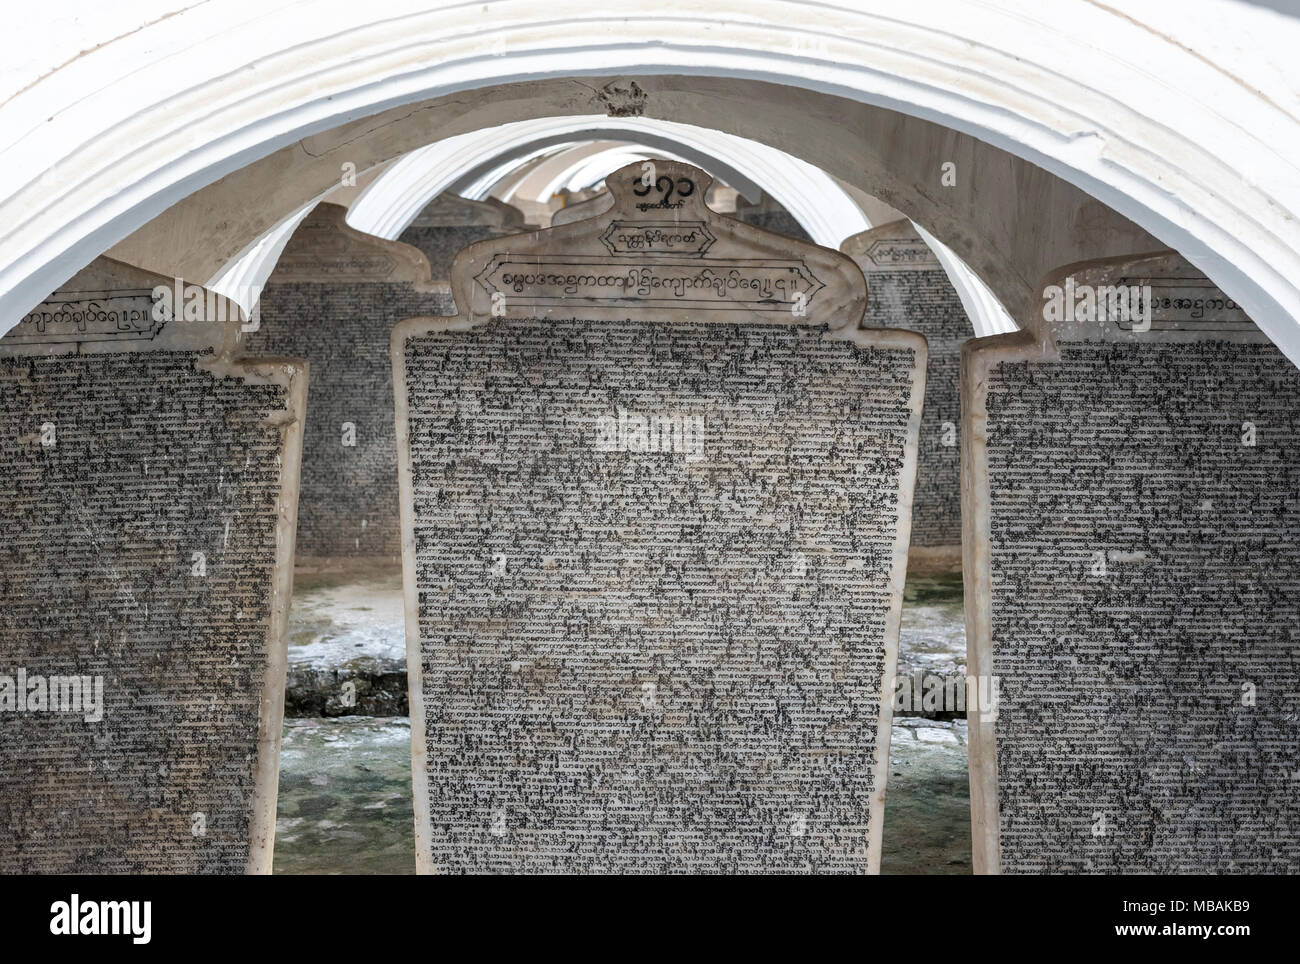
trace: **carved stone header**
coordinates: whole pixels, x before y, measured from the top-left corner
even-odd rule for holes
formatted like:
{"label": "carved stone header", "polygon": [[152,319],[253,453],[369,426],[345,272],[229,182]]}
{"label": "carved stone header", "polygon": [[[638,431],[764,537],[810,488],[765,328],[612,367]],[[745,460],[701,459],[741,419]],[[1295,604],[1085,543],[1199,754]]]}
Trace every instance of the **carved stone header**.
{"label": "carved stone header", "polygon": [[899,219],[847,238],[841,245],[841,251],[855,260],[864,272],[908,270],[941,270],[941,265],[936,255],[919,235],[908,219]]}
{"label": "carved stone header", "polygon": [[711,211],[704,200],[712,179],[703,171],[679,162],[658,160],[630,164],[605,179],[613,204],[596,217],[542,231],[479,242],[459,253],[453,267],[453,293],[471,319],[557,317],[608,320],[662,318],[664,310],[685,310],[698,320],[816,324],[853,329],[862,319],[866,303],[866,280],[852,260],[838,252],[766,232]]}
{"label": "carved stone header", "polygon": [[608,210],[612,203],[612,199],[608,191],[603,191],[590,198],[558,209],[552,217],[551,223],[552,227],[568,224],[597,216]]}
{"label": "carved stone header", "polygon": [[1042,288],[1036,310],[1054,341],[1189,342],[1208,340],[1263,342],[1268,340],[1240,306],[1201,271],[1176,252],[1171,251],[1079,265],[1061,272]]}
{"label": "carved stone header", "polygon": [[199,285],[159,275],[101,255],[25,315],[16,326],[0,337],[0,356],[88,354],[147,351],[211,349],[222,355],[233,349],[245,318],[238,304]]}
{"label": "carved stone header", "polygon": [[390,283],[409,282],[419,285],[430,284],[430,270],[427,258],[417,249],[409,245],[376,237],[350,227],[345,220],[347,208],[324,201],[310,212],[288,241],[268,283]]}

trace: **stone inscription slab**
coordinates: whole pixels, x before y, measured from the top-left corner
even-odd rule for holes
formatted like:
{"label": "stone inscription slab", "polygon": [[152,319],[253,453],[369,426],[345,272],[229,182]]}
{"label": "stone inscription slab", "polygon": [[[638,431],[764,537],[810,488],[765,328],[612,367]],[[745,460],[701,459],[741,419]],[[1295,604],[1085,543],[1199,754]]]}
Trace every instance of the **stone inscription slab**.
{"label": "stone inscription slab", "polygon": [[[876,740],[882,689],[896,650],[881,645],[891,627],[900,479],[906,468],[919,349],[827,340],[813,328],[566,321],[497,322],[476,330],[411,337],[406,344],[416,581],[420,589],[421,684],[430,863],[437,869],[471,871],[865,871],[878,844],[870,828],[883,750]],[[657,418],[682,437],[681,449],[667,451],[646,428],[647,452],[638,451],[636,420]]]}
{"label": "stone inscription slab", "polygon": [[154,317],[150,288],[124,291],[62,291],[58,302],[46,302],[21,319],[18,326],[4,335],[10,343],[70,343],[102,341],[150,340],[161,331],[166,321]]}
{"label": "stone inscription slab", "polygon": [[719,260],[666,259],[646,264],[612,266],[606,258],[554,257],[504,254],[494,257],[475,279],[489,295],[501,295],[504,304],[517,297],[535,308],[558,308],[577,301],[595,307],[627,307],[690,310],[741,310],[791,313],[800,295],[807,303],[825,286],[801,261],[735,259]]}
{"label": "stone inscription slab", "polygon": [[[261,297],[258,329],[242,334],[241,351],[246,357],[287,356],[309,359],[310,381],[302,460],[302,490],[298,505],[297,556],[304,562],[357,558],[395,561],[400,555],[390,342],[393,325],[411,316],[455,314],[449,284],[430,281],[426,261],[408,245],[379,239],[347,227],[341,206],[321,204],[308,217],[286,246],[294,260],[276,267]],[[364,278],[332,273],[331,266],[341,250],[365,260],[373,256],[400,269]]]}
{"label": "stone inscription slab", "polygon": [[908,221],[896,221],[846,239],[840,249],[853,258],[868,279],[869,296],[864,325],[912,330],[925,336],[928,346],[926,393],[920,434],[918,473],[913,510],[911,546],[914,560],[928,550],[950,549],[945,557],[960,565],[956,550],[961,543],[960,422],[959,384],[961,345],[972,336],[972,324],[939,261]]}
{"label": "stone inscription slab", "polygon": [[[808,314],[651,309],[632,301],[621,319],[604,319],[602,307],[576,298],[568,316],[491,318],[488,311],[403,323],[394,334],[419,869],[424,872],[873,872],[878,868],[893,686],[925,358],[924,339],[912,333],[860,329],[862,277],[833,253],[762,236],[774,260],[810,266],[831,295]],[[609,214],[537,235],[540,255],[564,260],[599,243],[611,221],[635,216],[617,202]],[[683,219],[703,221],[730,257],[760,260],[760,252],[735,240],[755,230],[698,208]],[[498,254],[477,246],[459,258],[455,286],[472,280]],[[660,162],[664,177],[705,177],[688,167]],[[832,301],[860,312],[839,317],[822,305]],[[663,208],[647,207],[645,218],[663,221]]]}
{"label": "stone inscription slab", "polygon": [[421,251],[428,259],[431,278],[445,282],[450,278],[452,262],[461,249],[475,242],[525,230],[522,212],[494,199],[488,202],[473,201],[445,191],[423,209],[397,240]]}
{"label": "stone inscription slab", "polygon": [[[155,346],[167,336],[84,355],[75,342],[46,346],[0,338],[0,513],[5,534],[0,556],[0,873],[269,873],[272,853],[299,443],[306,377],[302,362],[278,360],[236,365],[214,350]],[[149,313],[153,277],[101,258],[37,310],[66,311],[71,292],[98,291],[95,303]],[[215,343],[234,343],[227,323],[169,321],[167,327],[189,324],[191,335],[207,328]]]}
{"label": "stone inscription slab", "polygon": [[326,202],[317,205],[300,224],[285,246],[267,283],[328,283],[333,284],[394,282],[429,283],[430,271],[427,260],[418,249],[406,244],[389,242],[353,229],[346,222],[347,208]]}
{"label": "stone inscription slab", "polygon": [[1150,283],[1158,300],[1173,288],[1197,294],[1143,320],[1076,317],[1049,327],[1057,343],[1047,353],[1023,341],[974,352],[969,361],[973,483],[969,537],[987,540],[969,575],[972,671],[1000,679],[997,719],[971,723],[977,871],[1021,873],[1293,873],[1300,869],[1300,646],[1300,461],[1300,372],[1261,335],[1220,314],[1232,329],[1146,325],[1235,310],[1225,295],[1173,254],[1080,270],[1066,280],[1080,306],[1085,286]]}
{"label": "stone inscription slab", "polygon": [[610,207],[597,216],[537,232],[481,242],[464,250],[456,259],[452,284],[458,305],[475,317],[581,317],[621,320],[636,312],[691,311],[695,317],[740,322],[755,320],[776,323],[853,324],[862,317],[866,295],[860,270],[837,252],[797,242],[713,213],[703,202],[712,179],[703,172],[679,162],[659,161],[632,164],[609,176]]}
{"label": "stone inscription slab", "polygon": [[608,191],[603,191],[585,200],[565,206],[554,213],[551,220],[551,226],[557,226],[572,223],[602,214],[612,205],[612,199]]}

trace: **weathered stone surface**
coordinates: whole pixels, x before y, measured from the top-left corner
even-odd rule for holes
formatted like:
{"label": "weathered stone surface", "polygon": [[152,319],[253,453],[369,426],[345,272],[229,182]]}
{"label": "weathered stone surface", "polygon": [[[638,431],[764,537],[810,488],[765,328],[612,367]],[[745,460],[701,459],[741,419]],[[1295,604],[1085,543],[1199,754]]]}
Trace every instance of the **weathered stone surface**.
{"label": "weathered stone surface", "polygon": [[286,679],[285,716],[290,717],[325,718],[347,716],[407,716],[409,712],[407,675],[405,664],[371,659],[357,659],[335,668],[318,668],[307,666],[290,666]]}
{"label": "weathered stone surface", "polygon": [[756,227],[812,244],[812,239],[797,219],[790,214],[780,203],[765,193],[759,203],[751,204],[742,197],[737,199],[734,217]]}
{"label": "weathered stone surface", "polygon": [[267,284],[304,283],[333,284],[390,282],[430,286],[429,262],[412,246],[387,241],[351,228],[346,221],[347,210],[339,205],[321,202],[305,217],[287,243]]}
{"label": "weathered stone surface", "polygon": [[[394,334],[419,866],[422,871],[874,871],[878,865],[892,692],[925,354],[921,336],[858,328],[866,298],[861,275],[841,254],[791,243],[713,214],[697,201],[708,183],[701,171],[660,161],[658,187],[641,185],[639,164],[610,175],[616,204],[606,215],[532,235],[475,245],[458,257],[453,282],[465,315],[405,323]],[[671,430],[643,446],[634,428],[643,413]]]}
{"label": "weathered stone surface", "polygon": [[609,209],[614,201],[608,191],[603,191],[590,198],[561,208],[552,215],[551,226],[554,227],[572,223],[602,214]]}
{"label": "weathered stone surface", "polygon": [[1085,286],[1150,285],[1156,302],[1150,321],[1074,318],[1051,321],[1038,336],[1003,338],[967,356],[966,437],[973,481],[967,496],[971,671],[1000,678],[997,719],[970,723],[977,871],[1145,873],[1295,872],[1300,866],[1300,812],[1294,791],[1300,766],[1300,656],[1296,628],[1300,623],[1300,467],[1294,452],[1300,432],[1300,374],[1213,285],[1177,255],[1167,255],[1081,268],[1054,282],[1058,291],[1082,298]]}
{"label": "weathered stone surface", "polygon": [[676,162],[660,161],[654,184],[642,184],[643,168],[638,164],[619,173],[629,184],[611,188],[615,205],[602,216],[540,232],[517,235],[471,246],[457,258],[452,284],[457,306],[464,314],[479,318],[577,317],[624,321],[630,312],[688,311],[697,319],[742,322],[825,324],[833,328],[855,327],[865,308],[866,294],[860,271],[847,258],[827,249],[804,244],[793,258],[789,240],[712,213],[704,203],[709,176]]}
{"label": "weathered stone surface", "polygon": [[357,232],[346,225],[343,207],[322,203],[304,221],[290,241],[262,295],[259,328],[242,336],[245,356],[288,355],[308,358],[311,364],[309,401],[305,429],[297,544],[300,561],[362,557],[396,559],[400,551],[395,450],[393,440],[392,372],[389,348],[392,328],[401,319],[421,315],[445,315],[455,312],[448,285],[430,282],[427,262],[414,248]]}
{"label": "weathered stone surface", "polygon": [[[270,871],[299,459],[306,372],[300,360],[229,361],[239,320],[233,305],[216,300],[222,320],[166,318],[154,314],[153,287],[175,290],[174,283],[101,258],[36,310],[50,321],[24,324],[0,344],[0,516],[6,536],[0,550],[0,870],[7,873],[186,873]],[[54,676],[75,677],[101,698],[93,712],[74,712],[70,686],[38,706],[38,694]]]}
{"label": "weathered stone surface", "polygon": [[907,220],[889,223],[847,239],[840,247],[862,269],[868,281],[869,301],[864,324],[871,327],[899,328],[923,333],[929,346],[925,401],[920,438],[918,473],[912,521],[912,550],[953,547],[950,557],[960,567],[957,549],[961,542],[960,461],[960,415],[959,382],[961,346],[972,335],[972,327],[959,298],[936,257]]}
{"label": "weathered stone surface", "polygon": [[522,213],[499,201],[477,202],[444,191],[421,212],[397,239],[421,251],[428,260],[432,279],[450,280],[452,260],[462,248],[478,241],[526,230]]}

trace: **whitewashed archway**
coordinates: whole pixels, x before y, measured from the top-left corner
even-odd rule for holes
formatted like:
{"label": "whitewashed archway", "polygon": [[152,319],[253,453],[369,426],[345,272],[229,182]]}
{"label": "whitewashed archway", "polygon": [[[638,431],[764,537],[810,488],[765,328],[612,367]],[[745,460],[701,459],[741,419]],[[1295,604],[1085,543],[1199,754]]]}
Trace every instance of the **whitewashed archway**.
{"label": "whitewashed archway", "polygon": [[[1121,10],[1079,0],[914,1],[853,6],[780,0],[606,4],[502,0],[489,6],[393,0],[362,5],[313,0],[211,0],[177,9],[149,0],[127,0],[71,18],[59,31],[32,20],[12,27],[10,43],[17,51],[0,76],[0,157],[9,176],[0,190],[0,324],[7,326],[90,259],[197,189],[300,139],[420,99],[511,82],[578,76],[687,75],[748,79],[848,98],[944,124],[1035,163],[1103,201],[1187,256],[1240,302],[1293,360],[1300,357],[1300,96],[1288,78],[1300,27],[1284,14],[1227,0],[1169,3],[1133,0]],[[718,129],[739,126],[720,103]]]}
{"label": "whitewashed archway", "polygon": [[812,165],[767,145],[719,131],[651,118],[609,118],[598,114],[523,121],[445,139],[409,153],[373,182],[352,205],[348,219],[352,227],[389,239],[397,238],[425,205],[445,189],[464,193],[516,159],[528,158],[544,147],[591,140],[626,139],[671,154],[710,171],[755,202],[764,190],[777,199],[805,228],[817,243],[836,248],[840,241],[869,227],[855,203],[834,204],[845,193],[829,176]]}
{"label": "whitewashed archway", "polygon": [[[425,206],[446,189],[478,196],[505,170],[555,145],[570,145],[579,138],[634,137],[673,157],[682,157],[724,179],[754,201],[765,191],[787,209],[816,243],[838,250],[842,241],[873,226],[859,206],[833,178],[798,158],[751,140],[688,125],[643,118],[613,119],[596,115],[518,122],[445,139],[413,151],[392,164],[356,198],[347,213],[351,227],[395,241]],[[207,282],[210,287],[251,309],[292,231],[307,213],[300,208],[261,238],[245,254]],[[957,255],[933,237],[926,235],[961,299],[977,336],[1016,330],[1010,315],[989,289]]]}

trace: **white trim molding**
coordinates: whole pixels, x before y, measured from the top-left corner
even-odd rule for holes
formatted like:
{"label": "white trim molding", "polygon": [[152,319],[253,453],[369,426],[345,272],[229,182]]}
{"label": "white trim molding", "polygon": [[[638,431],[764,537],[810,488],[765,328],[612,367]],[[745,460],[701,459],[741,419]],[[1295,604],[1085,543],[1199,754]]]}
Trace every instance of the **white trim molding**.
{"label": "white trim molding", "polygon": [[[194,192],[305,138],[425,99],[454,95],[468,102],[493,86],[582,77],[708,77],[773,84],[802,95],[831,95],[933,122],[1037,165],[1104,203],[1188,258],[1234,298],[1293,360],[1300,356],[1300,94],[1292,80],[1300,23],[1278,11],[1231,0],[1129,0],[1122,10],[1086,0],[927,0],[845,3],[780,0],[664,0],[660,3],[499,0],[490,4],[417,0],[126,0],[110,5],[88,3],[11,25],[0,81],[0,161],[8,175],[0,189],[0,322],[4,329],[90,260]],[[710,115],[710,127],[745,132],[843,177],[852,158],[821,159],[828,149],[723,100]],[[920,220],[984,274],[967,241],[869,184],[854,182]],[[279,222],[303,204],[300,196],[264,213]],[[529,117],[525,98],[496,120]],[[446,135],[489,126],[479,118]],[[684,118],[666,97],[664,117]]]}

